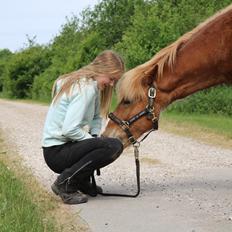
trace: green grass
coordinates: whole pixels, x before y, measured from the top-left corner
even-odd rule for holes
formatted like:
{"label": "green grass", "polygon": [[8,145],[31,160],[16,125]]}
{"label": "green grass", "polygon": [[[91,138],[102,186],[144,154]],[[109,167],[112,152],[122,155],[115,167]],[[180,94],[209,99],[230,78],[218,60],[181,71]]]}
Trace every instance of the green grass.
{"label": "green grass", "polygon": [[84,225],[80,219],[78,214],[74,214],[70,209],[52,194],[48,193],[33,175],[33,173],[22,164],[22,160],[18,154],[14,151],[14,145],[6,142],[2,137],[1,128],[0,129],[0,232],[70,232],[76,231],[80,232],[89,231],[87,226]]}
{"label": "green grass", "polygon": [[160,118],[160,129],[176,134],[187,137],[190,137],[205,143],[222,147],[232,149],[232,118],[227,116],[212,115],[196,114],[188,114],[169,112],[163,112]]}
{"label": "green grass", "polygon": [[211,131],[222,135],[227,136],[231,139],[232,139],[232,119],[231,117],[215,115],[210,115],[194,114],[190,114],[172,113],[168,112],[170,113],[165,113],[161,116],[170,121],[176,122],[180,125],[187,123],[193,127],[195,126],[199,126],[203,128],[207,129]]}
{"label": "green grass", "polygon": [[52,221],[45,217],[43,213],[35,203],[33,203],[32,197],[26,189],[24,184],[20,180],[15,177],[14,173],[7,168],[1,161],[0,164],[0,232],[31,232],[56,231]]}

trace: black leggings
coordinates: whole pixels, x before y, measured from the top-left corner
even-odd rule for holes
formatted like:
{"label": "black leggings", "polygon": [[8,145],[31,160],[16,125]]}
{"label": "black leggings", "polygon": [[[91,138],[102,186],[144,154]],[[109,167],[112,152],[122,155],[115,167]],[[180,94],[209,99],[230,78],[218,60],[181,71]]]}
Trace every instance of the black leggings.
{"label": "black leggings", "polygon": [[64,180],[70,177],[80,178],[81,179],[92,174],[95,169],[101,168],[111,163],[119,157],[123,150],[123,145],[119,140],[114,138],[109,138],[102,137],[98,138],[93,138],[75,142],[71,142],[60,145],[49,147],[43,147],[43,151],[45,160],[50,169],[57,173],[61,174],[60,176],[60,180]]}

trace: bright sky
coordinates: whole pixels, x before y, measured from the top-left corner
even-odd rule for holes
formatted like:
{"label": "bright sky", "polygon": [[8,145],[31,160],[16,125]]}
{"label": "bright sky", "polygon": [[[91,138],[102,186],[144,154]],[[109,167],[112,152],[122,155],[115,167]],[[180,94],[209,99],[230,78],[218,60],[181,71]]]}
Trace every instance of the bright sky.
{"label": "bright sky", "polygon": [[85,8],[89,6],[92,8],[94,5],[100,2],[100,0],[31,0],[0,0],[1,11],[0,16],[0,49],[7,48],[14,52],[19,49],[24,47],[24,46],[27,41],[26,35],[28,35],[30,39],[36,36],[36,42],[40,44],[47,44],[53,37],[59,33],[62,24],[66,23],[65,16],[78,15]]}

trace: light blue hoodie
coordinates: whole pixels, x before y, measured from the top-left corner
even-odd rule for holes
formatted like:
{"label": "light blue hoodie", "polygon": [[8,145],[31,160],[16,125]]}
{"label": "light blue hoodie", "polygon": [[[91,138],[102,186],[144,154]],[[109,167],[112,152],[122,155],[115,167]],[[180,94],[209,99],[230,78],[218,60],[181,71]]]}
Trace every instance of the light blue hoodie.
{"label": "light blue hoodie", "polygon": [[[60,97],[56,103],[50,105],[47,115],[43,132],[42,146],[47,147],[64,144],[69,141],[78,141],[83,140],[88,138],[92,138],[91,134],[100,134],[102,120],[100,116],[100,92],[97,86],[97,81],[91,79],[81,78],[78,84],[73,85],[70,96],[64,94]],[[62,84],[62,80],[57,82],[57,92]],[[83,128],[88,126],[88,132]]]}

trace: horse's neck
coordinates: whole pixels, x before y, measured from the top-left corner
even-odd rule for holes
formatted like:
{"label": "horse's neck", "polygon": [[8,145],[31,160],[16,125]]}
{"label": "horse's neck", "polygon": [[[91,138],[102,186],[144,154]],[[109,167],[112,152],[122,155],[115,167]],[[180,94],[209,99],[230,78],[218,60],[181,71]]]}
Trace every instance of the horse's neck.
{"label": "horse's neck", "polygon": [[229,76],[232,82],[232,75],[228,76],[223,74],[214,74],[210,71],[203,70],[199,70],[202,72],[196,72],[189,70],[191,71],[187,73],[171,72],[165,72],[163,77],[159,78],[157,84],[158,92],[156,106],[156,114],[159,115],[159,113],[169,105],[176,100],[184,98],[198,91],[214,86],[229,82],[227,81]]}
{"label": "horse's neck", "polygon": [[178,51],[177,57],[173,72],[167,67],[165,68],[163,77],[159,81],[158,85],[161,91],[169,97],[167,104],[169,104],[175,100],[183,98],[196,92],[207,88],[225,83],[232,82],[232,40],[232,13],[231,11],[227,18],[223,18],[222,22],[218,21],[218,22],[208,26],[197,34]]}
{"label": "horse's neck", "polygon": [[188,96],[195,93],[196,92],[214,86],[222,84],[227,82],[227,78],[225,75],[219,74],[217,76],[211,73],[204,72],[206,73],[190,75],[192,74],[190,74],[186,76],[182,76],[182,78],[179,78],[179,82],[175,84],[175,86],[173,90],[170,94],[171,94],[171,102]]}

